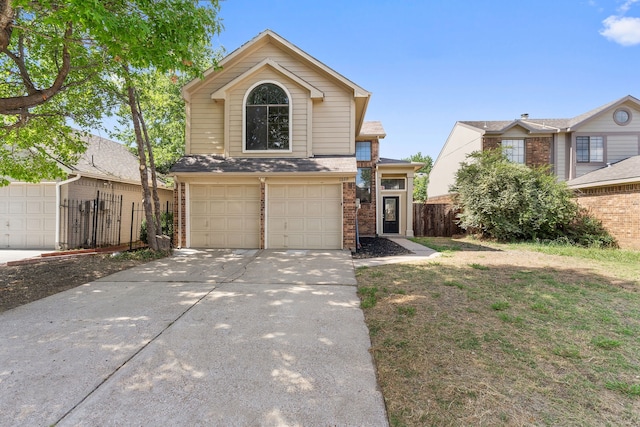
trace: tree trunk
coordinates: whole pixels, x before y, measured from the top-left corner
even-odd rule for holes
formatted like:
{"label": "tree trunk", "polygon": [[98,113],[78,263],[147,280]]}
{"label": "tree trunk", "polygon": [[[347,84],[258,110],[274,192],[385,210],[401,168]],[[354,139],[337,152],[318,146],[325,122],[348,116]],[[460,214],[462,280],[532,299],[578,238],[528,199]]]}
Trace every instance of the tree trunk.
{"label": "tree trunk", "polygon": [[147,225],[147,239],[149,247],[154,251],[158,251],[158,245],[156,237],[156,222],[153,213],[148,177],[146,156],[145,149],[146,145],[143,138],[140,121],[140,116],[136,100],[136,92],[131,81],[127,81],[127,88],[128,101],[131,112],[134,130],[136,136],[137,148],[140,165],[140,175],[143,192],[143,204],[145,213],[145,217]]}
{"label": "tree trunk", "polygon": [[137,99],[137,108],[139,116],[141,128],[143,132],[144,141],[147,150],[152,181],[152,195],[154,204],[156,225],[156,229],[160,231],[158,234],[163,234],[162,230],[161,213],[161,209],[157,185],[157,177],[153,151],[142,112],[138,96]]}

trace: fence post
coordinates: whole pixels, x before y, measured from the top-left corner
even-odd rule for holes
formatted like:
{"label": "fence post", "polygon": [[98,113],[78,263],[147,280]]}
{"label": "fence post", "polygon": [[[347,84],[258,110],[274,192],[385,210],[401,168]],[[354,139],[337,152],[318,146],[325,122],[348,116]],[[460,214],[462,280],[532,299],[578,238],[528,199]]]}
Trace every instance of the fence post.
{"label": "fence post", "polygon": [[130,235],[129,250],[132,250],[133,238],[134,217],[135,203],[136,202],[132,202],[131,219],[130,231]]}

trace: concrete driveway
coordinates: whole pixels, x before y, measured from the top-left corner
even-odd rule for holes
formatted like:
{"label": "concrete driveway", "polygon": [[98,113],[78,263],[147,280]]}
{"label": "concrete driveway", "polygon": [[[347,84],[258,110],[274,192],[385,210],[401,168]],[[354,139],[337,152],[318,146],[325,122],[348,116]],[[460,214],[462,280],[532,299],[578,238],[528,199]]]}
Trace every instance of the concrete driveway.
{"label": "concrete driveway", "polygon": [[0,425],[45,426],[55,424],[62,426],[89,425],[324,426],[335,425],[388,426],[382,397],[377,387],[374,366],[369,352],[370,342],[356,293],[353,265],[348,251],[196,251],[184,250],[169,258],[140,266],[0,314]]}

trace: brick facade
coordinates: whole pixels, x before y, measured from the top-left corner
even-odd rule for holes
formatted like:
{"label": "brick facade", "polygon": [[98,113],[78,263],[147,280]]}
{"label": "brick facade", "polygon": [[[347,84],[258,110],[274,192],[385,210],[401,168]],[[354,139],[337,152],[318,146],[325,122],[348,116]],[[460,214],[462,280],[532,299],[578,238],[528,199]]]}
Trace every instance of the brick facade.
{"label": "brick facade", "polygon": [[377,162],[379,158],[379,140],[373,139],[371,142],[371,161],[357,161],[357,168],[371,168],[371,201],[366,203],[361,203],[361,207],[358,211],[358,230],[360,236],[368,236],[376,235],[377,231],[376,222],[377,222],[376,213],[376,188],[377,184],[376,180],[377,170]]}
{"label": "brick facade", "polygon": [[587,209],[602,222],[605,228],[615,237],[622,248],[629,249],[640,249],[640,183],[583,189],[576,194],[576,199],[579,204]]}
{"label": "brick facade", "polygon": [[343,182],[342,186],[343,196],[343,249],[355,249],[356,233],[355,228],[356,206],[355,202],[356,196],[356,187],[355,182]]}
{"label": "brick facade", "polygon": [[[551,164],[552,137],[531,137],[529,138],[524,138],[525,148],[525,164],[531,167],[535,167],[547,165]],[[499,147],[503,139],[509,139],[511,138],[491,137],[485,137],[483,140],[482,149],[485,150],[495,149]]]}
{"label": "brick facade", "polygon": [[174,189],[173,220],[173,241],[178,248],[186,247],[186,188],[185,183],[178,183]]}

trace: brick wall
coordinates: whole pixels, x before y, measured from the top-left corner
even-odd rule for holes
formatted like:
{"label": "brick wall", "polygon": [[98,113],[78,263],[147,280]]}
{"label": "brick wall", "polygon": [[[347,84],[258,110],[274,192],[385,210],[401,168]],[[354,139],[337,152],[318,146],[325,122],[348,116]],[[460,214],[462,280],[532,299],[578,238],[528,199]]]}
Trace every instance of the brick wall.
{"label": "brick wall", "polygon": [[355,225],[356,207],[355,203],[356,187],[355,182],[343,182],[342,186],[343,196],[343,249],[355,249]]}
{"label": "brick wall", "polygon": [[[530,138],[524,138],[525,144],[525,163],[527,166],[534,167],[548,165],[551,163],[551,157],[552,137],[532,137]],[[497,148],[501,145],[502,137],[485,137],[483,139],[482,150],[488,150]]]}
{"label": "brick wall", "polygon": [[177,247],[186,247],[186,187],[184,183],[179,183],[174,190],[173,217],[173,234],[174,232],[173,240]]}
{"label": "brick wall", "polygon": [[581,190],[576,196],[577,202],[588,210],[603,223],[604,227],[617,239],[620,246],[627,249],[640,249],[640,183],[633,184],[594,188]]}
{"label": "brick wall", "polygon": [[377,162],[379,158],[379,140],[373,139],[371,142],[371,161],[357,161],[357,168],[371,168],[371,202],[367,203],[361,203],[361,207],[358,211],[358,221],[359,235],[376,235],[376,187],[377,183],[376,180]]}

